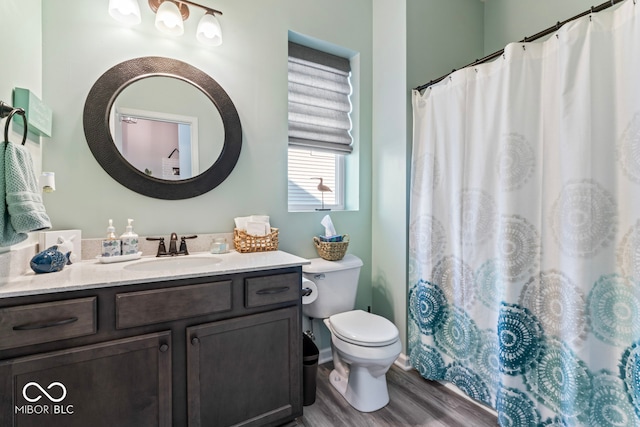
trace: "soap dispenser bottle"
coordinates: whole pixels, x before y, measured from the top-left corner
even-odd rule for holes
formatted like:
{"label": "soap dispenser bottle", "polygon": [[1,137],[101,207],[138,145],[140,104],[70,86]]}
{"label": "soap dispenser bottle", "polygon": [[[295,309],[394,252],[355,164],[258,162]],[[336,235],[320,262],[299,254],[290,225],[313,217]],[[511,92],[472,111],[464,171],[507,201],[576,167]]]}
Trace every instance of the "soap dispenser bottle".
{"label": "soap dispenser bottle", "polygon": [[102,256],[105,257],[119,256],[122,254],[121,249],[121,241],[116,237],[115,230],[112,219],[109,219],[109,225],[107,229],[107,235],[106,239],[102,241]]}
{"label": "soap dispenser bottle", "polygon": [[133,219],[128,219],[128,224],[126,227],[126,231],[120,236],[121,244],[122,255],[132,255],[137,254],[138,250],[138,236],[135,232],[134,234],[132,226]]}

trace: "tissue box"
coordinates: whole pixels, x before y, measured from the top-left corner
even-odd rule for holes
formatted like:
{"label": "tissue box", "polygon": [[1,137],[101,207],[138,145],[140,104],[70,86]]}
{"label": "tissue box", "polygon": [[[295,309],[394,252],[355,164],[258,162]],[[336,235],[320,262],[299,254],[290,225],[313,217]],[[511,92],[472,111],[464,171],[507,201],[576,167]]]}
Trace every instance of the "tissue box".
{"label": "tissue box", "polygon": [[343,240],[343,235],[335,235],[333,236],[328,237],[322,236],[318,236],[321,241],[324,242],[342,242]]}

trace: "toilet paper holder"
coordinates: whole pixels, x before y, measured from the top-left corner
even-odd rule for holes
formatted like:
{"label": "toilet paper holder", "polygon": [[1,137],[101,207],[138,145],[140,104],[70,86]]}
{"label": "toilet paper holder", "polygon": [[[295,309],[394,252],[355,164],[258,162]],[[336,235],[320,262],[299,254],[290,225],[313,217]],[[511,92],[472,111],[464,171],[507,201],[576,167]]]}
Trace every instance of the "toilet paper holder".
{"label": "toilet paper holder", "polygon": [[301,286],[302,304],[305,305],[313,303],[317,299],[318,295],[318,289],[313,281],[303,277],[302,280]]}

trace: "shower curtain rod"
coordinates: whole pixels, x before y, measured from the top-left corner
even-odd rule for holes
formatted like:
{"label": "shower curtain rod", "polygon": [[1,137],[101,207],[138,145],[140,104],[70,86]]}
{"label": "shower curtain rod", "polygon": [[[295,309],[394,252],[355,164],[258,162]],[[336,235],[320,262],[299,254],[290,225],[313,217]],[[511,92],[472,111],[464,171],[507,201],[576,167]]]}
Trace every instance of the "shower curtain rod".
{"label": "shower curtain rod", "polygon": [[[551,34],[557,31],[565,24],[577,19],[606,9],[625,0],[611,0],[597,6],[593,6],[588,10],[572,17],[564,21],[558,21],[555,25],[537,33],[530,37],[525,37],[519,42],[528,42],[533,41]],[[500,56],[504,53],[504,48],[499,50],[460,68],[461,69],[470,67],[490,61]],[[452,73],[459,69],[453,69],[451,72],[420,86],[414,88],[414,90],[421,91],[443,80]],[[635,4],[637,0],[633,0],[634,4]]]}

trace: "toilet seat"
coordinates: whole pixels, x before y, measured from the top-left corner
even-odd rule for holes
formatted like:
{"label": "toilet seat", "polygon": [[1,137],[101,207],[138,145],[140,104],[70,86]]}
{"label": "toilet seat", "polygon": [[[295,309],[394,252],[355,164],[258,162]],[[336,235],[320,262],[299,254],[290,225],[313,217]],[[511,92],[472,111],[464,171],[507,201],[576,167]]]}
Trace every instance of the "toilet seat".
{"label": "toilet seat", "polygon": [[380,316],[360,310],[355,310],[330,316],[329,320],[332,332],[340,339],[355,345],[370,347],[380,347],[392,344],[399,340],[399,332],[396,326],[384,317]]}

